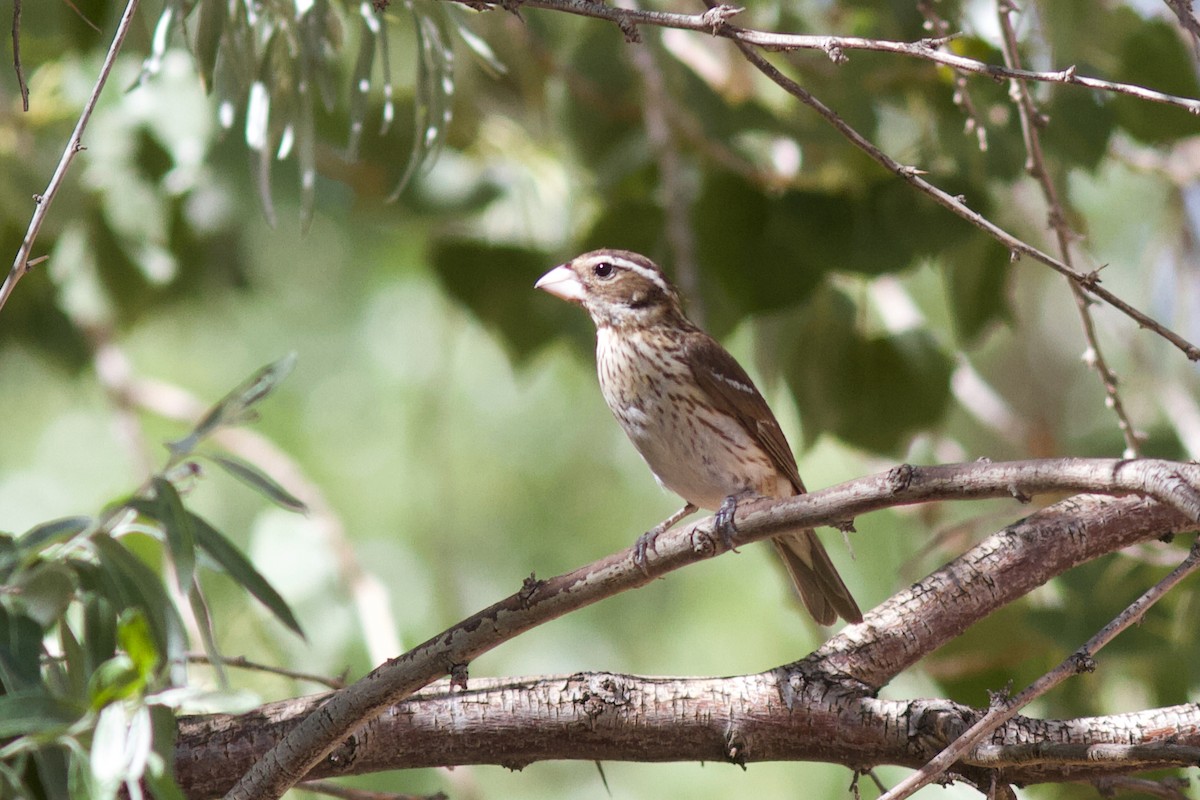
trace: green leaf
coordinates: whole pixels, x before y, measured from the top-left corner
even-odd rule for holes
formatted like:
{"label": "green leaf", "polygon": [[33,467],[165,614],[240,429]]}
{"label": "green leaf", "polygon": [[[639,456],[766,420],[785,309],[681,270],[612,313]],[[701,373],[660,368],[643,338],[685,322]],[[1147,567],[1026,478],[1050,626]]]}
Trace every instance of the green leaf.
{"label": "green leaf", "polygon": [[134,664],[131,658],[122,652],[103,663],[93,674],[89,683],[90,706],[94,710],[99,710],[116,701],[139,695],[146,687],[146,681],[143,675]]}
{"label": "green leaf", "polygon": [[986,235],[978,234],[965,243],[946,252],[941,263],[955,332],[964,345],[972,343],[994,322],[1008,319],[1008,286],[1012,273],[1012,263],[1008,251]]}
{"label": "green leaf", "polygon": [[590,343],[594,334],[585,316],[570,306],[533,289],[533,283],[557,261],[541,250],[462,239],[443,239],[434,243],[429,260],[449,294],[470,309],[486,326],[501,333],[510,357],[519,362],[566,332],[576,331]]}
{"label": "green leaf", "polygon": [[22,614],[15,613],[0,604],[0,687],[7,692],[18,692],[42,685],[39,663],[42,655],[42,629],[34,620]]}
{"label": "green leaf", "polygon": [[303,639],[305,635],[288,604],[231,542],[202,518],[192,513],[192,522],[198,546],[212,557],[229,576],[253,595],[284,624]]}
{"label": "green leaf", "polygon": [[293,352],[259,370],[210,409],[187,437],[167,444],[173,455],[178,459],[191,452],[199,442],[220,426],[240,424],[247,421],[250,417],[252,407],[274,391],[294,368],[298,356]]}
{"label": "green leaf", "polygon": [[733,302],[733,321],[717,321],[717,329],[732,327],[743,315],[777,310],[797,304],[810,296],[829,271],[839,268],[836,242],[851,241],[854,211],[848,200],[836,194],[790,191],[780,196],[771,196],[737,176],[717,173],[709,178],[693,211],[699,260],[706,275],[712,276],[724,297]]}
{"label": "green leaf", "polygon": [[902,447],[913,432],[938,422],[948,402],[952,363],[925,331],[912,330],[892,335],[864,336],[857,327],[858,314],[853,302],[840,291],[828,290],[819,295],[801,315],[799,323],[782,327],[780,346],[784,353],[783,373],[796,398],[803,422],[806,441],[811,443],[820,432],[831,432],[846,442],[873,451],[891,453]]}
{"label": "green leaf", "polygon": [[58,626],[59,641],[62,654],[62,664],[67,681],[63,690],[68,696],[75,698],[82,702],[87,702],[87,677],[90,673],[87,653],[76,637],[70,625],[65,623]]}
{"label": "green leaf", "polygon": [[[1121,61],[1116,80],[1171,94],[1192,98],[1200,96],[1200,84],[1196,76],[1194,58],[1185,45],[1175,25],[1159,19],[1143,20],[1132,9],[1122,8],[1118,14],[1128,22],[1128,33],[1121,45],[1120,57]],[[1146,101],[1127,95],[1116,95],[1112,101],[1119,123],[1135,137],[1150,144],[1163,144],[1200,133],[1200,119],[1183,109]]]}
{"label": "green leaf", "polygon": [[177,584],[183,593],[191,586],[195,571],[195,550],[194,535],[190,519],[181,499],[173,484],[161,477],[155,477],[152,484],[155,492],[156,519],[162,524],[172,562],[174,566]]}
{"label": "green leaf", "polygon": [[118,642],[142,677],[147,683],[151,680],[161,660],[161,655],[157,647],[145,615],[139,609],[133,608],[122,613],[117,626],[117,638]]}
{"label": "green leaf", "polygon": [[159,651],[170,653],[172,641],[182,639],[182,623],[158,576],[138,558],[110,536],[102,534],[93,536],[90,540],[95,548],[103,571],[108,574],[109,599],[118,609],[137,608],[144,613],[151,626]]}
{"label": "green leaf", "polygon": [[207,93],[212,93],[213,77],[221,39],[228,18],[229,0],[200,0],[199,18],[196,30],[195,50],[201,79]]}
{"label": "green leaf", "polygon": [[87,657],[87,672],[92,672],[115,654],[117,645],[116,630],[116,613],[114,603],[98,592],[90,592],[85,597],[83,610],[84,618],[82,645],[85,649]]}
{"label": "green leaf", "polygon": [[16,578],[10,585],[15,593],[14,606],[36,622],[45,630],[57,623],[74,597],[75,589],[74,572],[67,566],[54,562],[43,562],[33,567],[19,572]]}
{"label": "green leaf", "polygon": [[75,516],[58,519],[43,523],[31,528],[19,537],[19,547],[24,555],[38,552],[51,544],[55,544],[65,541],[86,530],[92,523],[92,518],[84,516]]}
{"label": "green leaf", "polygon": [[307,506],[255,466],[233,456],[216,454],[200,454],[204,457],[216,463],[236,478],[262,494],[276,504],[290,511],[307,512]]}
{"label": "green leaf", "polygon": [[43,691],[27,690],[0,695],[0,740],[33,734],[47,734],[52,735],[63,733],[83,715],[84,709],[62,699],[54,697]]}
{"label": "green leaf", "polygon": [[0,533],[0,584],[6,582],[10,573],[20,563],[20,551],[17,544],[17,540],[11,535],[6,533]]}
{"label": "green leaf", "polygon": [[188,594],[188,600],[199,630],[204,650],[209,662],[216,674],[219,685],[227,691],[229,687],[228,677],[224,667],[224,660],[218,648],[206,600],[198,582],[194,582]]}
{"label": "green leaf", "polygon": [[[1077,164],[1088,170],[1094,170],[1107,153],[1110,139],[1117,122],[1117,116],[1113,105],[1104,93],[1088,91],[1075,86],[1055,86],[1050,87],[1050,100],[1040,109],[1049,121],[1041,132],[1041,140],[1049,157],[1066,165]],[[1102,74],[1100,70],[1080,63],[1078,70],[1080,74]],[[1147,104],[1139,102],[1144,109]]]}

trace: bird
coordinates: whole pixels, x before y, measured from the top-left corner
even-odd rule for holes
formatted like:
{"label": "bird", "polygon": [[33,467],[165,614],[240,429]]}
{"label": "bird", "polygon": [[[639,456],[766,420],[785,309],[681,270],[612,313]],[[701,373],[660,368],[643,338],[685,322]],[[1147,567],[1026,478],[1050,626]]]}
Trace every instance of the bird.
{"label": "bird", "polygon": [[[585,309],[596,326],[596,361],[600,388],[608,407],[661,486],[683,498],[685,506],[641,536],[635,545],[635,560],[645,569],[645,556],[657,536],[699,508],[716,512],[716,527],[728,547],[733,548],[733,515],[739,501],[758,497],[785,498],[806,492],[795,458],[775,416],[748,374],[724,347],[685,316],[679,292],[656,263],[641,254],[619,249],[600,249],[585,253],[553,268],[537,280],[534,287]],[[859,607],[812,529],[801,529],[771,538],[807,610],[820,625],[832,625],[839,616],[852,624],[863,621]]]}

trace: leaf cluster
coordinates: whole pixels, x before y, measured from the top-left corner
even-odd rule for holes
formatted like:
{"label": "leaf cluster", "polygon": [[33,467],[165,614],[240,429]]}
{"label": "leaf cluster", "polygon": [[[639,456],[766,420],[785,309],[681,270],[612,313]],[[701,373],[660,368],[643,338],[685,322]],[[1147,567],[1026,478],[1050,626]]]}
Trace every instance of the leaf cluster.
{"label": "leaf cluster", "polygon": [[[77,516],[48,521],[18,535],[0,532],[0,795],[24,797],[115,797],[120,788],[144,783],[159,800],[181,798],[172,770],[175,715],[198,691],[188,683],[185,666],[189,636],[179,607],[184,602],[197,624],[209,662],[220,672],[221,661],[200,577],[201,569],[221,571],[256,599],[287,628],[304,635],[288,604],[226,536],[185,506],[179,487],[197,474],[193,459],[203,452],[197,449],[218,427],[246,422],[256,406],[290,370],[293,357],[271,364],[214,406],[186,437],[170,444],[167,464],[133,495],[117,500],[95,516]],[[251,465],[214,453],[210,458],[285,508],[302,511],[304,505]]]}

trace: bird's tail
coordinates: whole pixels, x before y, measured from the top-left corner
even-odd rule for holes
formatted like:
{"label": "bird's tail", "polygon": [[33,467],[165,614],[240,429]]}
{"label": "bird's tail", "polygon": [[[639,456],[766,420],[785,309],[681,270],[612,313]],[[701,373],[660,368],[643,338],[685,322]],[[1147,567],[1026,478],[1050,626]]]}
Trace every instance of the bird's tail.
{"label": "bird's tail", "polygon": [[839,616],[851,623],[862,622],[862,613],[834,566],[826,550],[812,529],[808,529],[776,537],[771,540],[780,556],[805,606],[819,624],[832,625]]}

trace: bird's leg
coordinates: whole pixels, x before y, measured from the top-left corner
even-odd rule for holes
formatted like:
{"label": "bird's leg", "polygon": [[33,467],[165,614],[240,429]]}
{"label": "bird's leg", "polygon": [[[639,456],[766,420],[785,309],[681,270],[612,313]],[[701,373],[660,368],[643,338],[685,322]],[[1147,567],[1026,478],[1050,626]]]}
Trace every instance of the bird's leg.
{"label": "bird's leg", "polygon": [[726,496],[715,514],[715,529],[727,549],[734,552],[738,552],[734,543],[734,538],[738,532],[734,520],[737,505],[739,501],[757,495],[752,488]]}
{"label": "bird's leg", "polygon": [[688,502],[685,506],[640,536],[637,540],[634,547],[634,562],[644,574],[649,574],[646,564],[646,558],[648,550],[654,549],[654,543],[658,536],[672,527],[685,517],[697,511],[698,507]]}

